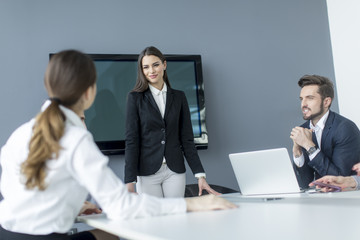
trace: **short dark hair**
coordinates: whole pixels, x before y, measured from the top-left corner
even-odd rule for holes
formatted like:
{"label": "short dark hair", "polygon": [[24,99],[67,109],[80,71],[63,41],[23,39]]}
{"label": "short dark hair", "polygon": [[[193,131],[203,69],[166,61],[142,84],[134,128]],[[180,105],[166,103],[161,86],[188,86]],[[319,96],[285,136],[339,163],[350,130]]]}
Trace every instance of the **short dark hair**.
{"label": "short dark hair", "polygon": [[326,97],[331,97],[329,98],[334,99],[334,87],[332,82],[327,78],[322,76],[316,75],[304,75],[303,78],[302,76],[298,82],[298,85],[302,88],[305,86],[313,85],[317,85],[318,87],[318,92],[321,96],[323,101]]}

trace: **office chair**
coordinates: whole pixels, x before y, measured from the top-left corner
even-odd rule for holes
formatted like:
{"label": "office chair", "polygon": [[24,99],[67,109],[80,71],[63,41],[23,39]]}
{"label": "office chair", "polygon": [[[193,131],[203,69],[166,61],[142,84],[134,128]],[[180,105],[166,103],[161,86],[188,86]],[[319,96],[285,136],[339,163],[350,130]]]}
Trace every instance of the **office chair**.
{"label": "office chair", "polygon": [[[185,197],[193,197],[198,196],[199,191],[198,184],[187,184],[185,188]],[[217,185],[209,184],[210,187],[216,191],[222,194],[229,193],[233,193],[240,192],[233,189],[222,186]],[[202,194],[204,195],[208,194],[208,192],[204,190],[203,190]]]}

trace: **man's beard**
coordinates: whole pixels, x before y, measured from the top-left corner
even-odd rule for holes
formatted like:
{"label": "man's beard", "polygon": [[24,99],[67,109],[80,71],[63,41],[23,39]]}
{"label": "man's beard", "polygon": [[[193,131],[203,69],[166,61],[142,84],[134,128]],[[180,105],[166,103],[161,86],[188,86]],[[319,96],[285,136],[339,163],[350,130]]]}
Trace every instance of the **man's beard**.
{"label": "man's beard", "polygon": [[322,103],[320,106],[320,108],[319,112],[312,114],[311,115],[307,117],[304,115],[303,114],[303,119],[306,120],[313,120],[313,119],[318,117],[322,115],[324,112],[324,107]]}

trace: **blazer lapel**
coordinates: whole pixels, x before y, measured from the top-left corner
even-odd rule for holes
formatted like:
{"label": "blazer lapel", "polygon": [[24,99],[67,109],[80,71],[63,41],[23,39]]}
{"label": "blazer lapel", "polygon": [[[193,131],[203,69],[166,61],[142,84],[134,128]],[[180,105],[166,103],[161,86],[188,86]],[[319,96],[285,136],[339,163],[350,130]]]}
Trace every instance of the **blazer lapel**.
{"label": "blazer lapel", "polygon": [[174,99],[174,97],[172,89],[168,86],[167,89],[166,100],[166,104],[165,109],[164,118],[166,117],[169,111],[171,105]]}
{"label": "blazer lapel", "polygon": [[325,124],[325,126],[323,130],[321,144],[321,149],[323,149],[323,146],[332,146],[328,144],[325,144],[326,141],[331,128],[332,127],[335,115],[334,113],[330,111],[329,114],[328,118]]}
{"label": "blazer lapel", "polygon": [[145,97],[150,103],[158,112],[160,115],[161,116],[160,110],[159,109],[154,99],[150,90],[150,89],[146,90],[144,93]]}

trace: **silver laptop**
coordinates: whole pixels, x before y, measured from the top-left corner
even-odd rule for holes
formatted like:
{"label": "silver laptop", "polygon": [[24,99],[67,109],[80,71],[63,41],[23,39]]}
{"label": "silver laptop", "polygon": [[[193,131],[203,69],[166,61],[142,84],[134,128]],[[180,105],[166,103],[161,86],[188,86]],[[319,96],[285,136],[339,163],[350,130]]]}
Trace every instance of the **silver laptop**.
{"label": "silver laptop", "polygon": [[251,196],[274,195],[275,198],[277,195],[286,194],[301,193],[293,167],[286,148],[276,148],[278,149],[273,149],[257,151],[229,154],[229,156],[242,196]]}

